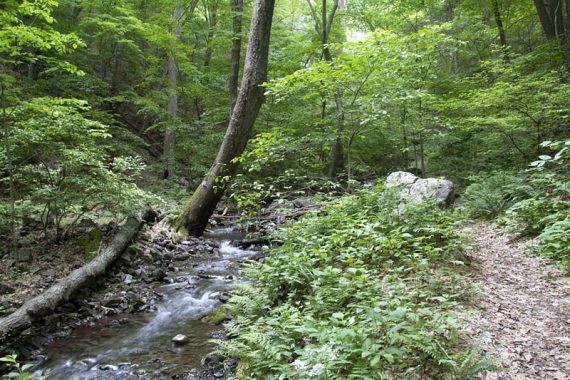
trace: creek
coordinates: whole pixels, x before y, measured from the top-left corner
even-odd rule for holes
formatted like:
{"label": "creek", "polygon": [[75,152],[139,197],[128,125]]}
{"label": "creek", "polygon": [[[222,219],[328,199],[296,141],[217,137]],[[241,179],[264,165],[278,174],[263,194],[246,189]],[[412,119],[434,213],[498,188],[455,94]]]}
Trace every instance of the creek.
{"label": "creek", "polygon": [[[46,350],[46,359],[39,371],[49,371],[48,379],[135,379],[192,378],[194,372],[197,379],[202,358],[215,349],[211,340],[222,328],[200,321],[222,304],[220,297],[243,281],[241,277],[240,263],[258,254],[258,251],[241,249],[232,245],[232,241],[244,239],[242,235],[229,229],[218,229],[209,234],[208,238],[219,242],[219,249],[212,252],[199,252],[181,264],[173,282],[159,286],[156,290],[163,296],[153,312],[115,315],[110,322],[76,328],[68,338],[55,340]],[[185,345],[176,345],[171,340],[177,333],[189,337]]]}

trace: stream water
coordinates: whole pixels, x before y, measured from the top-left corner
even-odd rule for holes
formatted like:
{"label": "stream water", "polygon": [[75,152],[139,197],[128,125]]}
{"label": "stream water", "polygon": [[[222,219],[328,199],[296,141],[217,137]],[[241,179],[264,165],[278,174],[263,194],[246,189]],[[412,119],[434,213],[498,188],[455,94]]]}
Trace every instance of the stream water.
{"label": "stream water", "polygon": [[[242,236],[228,229],[220,229],[210,234],[209,239],[220,241],[220,249],[215,253],[203,253],[192,257],[183,264],[176,276],[176,282],[158,287],[157,291],[162,294],[162,301],[158,304],[155,312],[113,316],[115,320],[128,317],[128,323],[114,327],[95,326],[78,328],[67,338],[56,341],[48,348],[42,370],[49,370],[49,379],[149,379],[170,378],[178,374],[183,374],[200,367],[201,358],[213,350],[212,335],[220,327],[201,322],[202,318],[221,304],[218,298],[220,293],[234,288],[240,281],[239,263],[259,252],[240,249],[232,246],[229,240],[239,240]],[[174,345],[171,341],[176,334],[186,335],[189,339],[187,344],[180,346]]]}

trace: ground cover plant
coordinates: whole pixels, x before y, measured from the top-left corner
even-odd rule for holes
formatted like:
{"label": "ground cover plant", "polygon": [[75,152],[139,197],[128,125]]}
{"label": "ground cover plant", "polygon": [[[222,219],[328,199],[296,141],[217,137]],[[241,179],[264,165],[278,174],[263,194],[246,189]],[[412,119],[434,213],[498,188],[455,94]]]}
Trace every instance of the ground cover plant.
{"label": "ground cover plant", "polygon": [[263,263],[250,265],[247,272],[253,282],[241,289],[231,302],[236,319],[227,326],[231,339],[227,342],[220,342],[223,354],[239,357],[238,378],[294,379],[317,378],[327,379],[344,378],[374,379],[443,376],[458,378],[492,367],[492,362],[469,356],[459,342],[459,323],[452,312],[463,293],[454,266],[460,264],[464,245],[459,233],[455,211],[442,209],[434,204],[403,204],[397,195],[380,186],[330,204],[322,211],[282,230],[276,237],[282,243],[271,250],[270,255]]}

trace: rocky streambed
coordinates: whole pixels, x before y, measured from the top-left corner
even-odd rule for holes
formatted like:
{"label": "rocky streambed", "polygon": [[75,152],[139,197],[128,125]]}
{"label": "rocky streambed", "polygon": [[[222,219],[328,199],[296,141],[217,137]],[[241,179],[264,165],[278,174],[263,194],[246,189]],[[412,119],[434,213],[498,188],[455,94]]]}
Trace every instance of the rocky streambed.
{"label": "rocky streambed", "polygon": [[149,234],[143,235],[138,244],[123,254],[98,290],[78,295],[35,331],[35,336],[27,344],[32,346],[31,357],[37,364],[37,373],[47,374],[50,379],[208,379],[226,377],[231,370],[231,363],[221,361],[213,352],[216,346],[210,340],[225,337],[220,324],[229,317],[223,305],[230,297],[230,292],[242,281],[240,263],[262,257],[260,252],[239,243],[244,235],[229,228],[218,228],[202,239],[175,240],[161,235],[151,238]]}

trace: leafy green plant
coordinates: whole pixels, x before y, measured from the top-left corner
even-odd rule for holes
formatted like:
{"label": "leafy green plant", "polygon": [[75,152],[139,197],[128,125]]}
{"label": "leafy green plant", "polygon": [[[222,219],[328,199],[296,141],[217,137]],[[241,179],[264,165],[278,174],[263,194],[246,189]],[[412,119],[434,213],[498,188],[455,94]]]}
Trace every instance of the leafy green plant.
{"label": "leafy green plant", "polygon": [[6,364],[13,370],[4,376],[9,379],[28,380],[42,380],[46,378],[46,376],[41,376],[29,371],[34,366],[31,364],[21,364],[17,359],[17,354],[9,355],[8,356],[0,357],[0,363]]}
{"label": "leafy green plant", "polygon": [[570,272],[570,218],[566,216],[566,219],[556,222],[546,227],[539,236],[540,244],[540,253],[547,257],[561,261],[567,271]]}
{"label": "leafy green plant", "polygon": [[531,189],[525,184],[525,180],[523,176],[501,172],[496,172],[489,174],[470,177],[473,183],[467,187],[462,195],[465,202],[465,207],[470,216],[476,218],[492,219],[497,217],[519,200],[528,197],[528,193]]}
{"label": "leafy green plant", "polygon": [[379,186],[362,193],[333,202],[323,211],[285,228],[274,237],[284,243],[273,249],[268,259],[261,264],[251,264],[246,270],[253,283],[241,288],[230,302],[235,319],[226,326],[231,340],[219,342],[223,354],[240,358],[239,377],[307,379],[376,378],[450,373],[452,367],[461,365],[446,352],[460,352],[457,336],[459,323],[448,310],[457,306],[455,290],[445,287],[439,277],[449,277],[451,268],[439,273],[435,268],[459,260],[464,244],[457,234],[456,218],[451,211],[440,209],[431,204],[409,205],[402,216],[398,197]]}
{"label": "leafy green plant", "polygon": [[41,220],[45,233],[53,229],[57,240],[65,238],[81,218],[94,215],[102,210],[110,217],[119,218],[150,200],[150,196],[134,185],[133,180],[145,168],[141,158],[121,156],[111,158],[111,153],[103,143],[110,136],[107,126],[84,117],[84,113],[90,109],[85,102],[73,99],[35,98],[11,109],[13,119],[12,132],[7,137],[9,149],[0,146],[0,151],[5,153],[6,159],[0,161],[0,169],[8,167],[8,152],[11,161],[19,163],[12,168],[12,177],[0,179],[4,184],[9,181],[19,195],[15,210],[19,216],[28,215]]}

